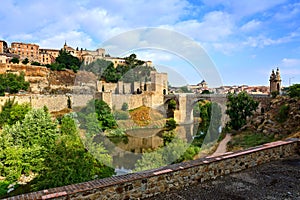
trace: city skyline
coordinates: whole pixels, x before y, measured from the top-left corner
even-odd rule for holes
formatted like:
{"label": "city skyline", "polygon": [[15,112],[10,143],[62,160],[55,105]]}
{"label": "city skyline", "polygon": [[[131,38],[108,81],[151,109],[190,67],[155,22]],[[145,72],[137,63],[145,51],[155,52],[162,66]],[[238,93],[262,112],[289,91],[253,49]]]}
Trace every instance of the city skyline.
{"label": "city skyline", "polygon": [[[195,41],[203,48],[214,63],[222,79],[224,85],[269,85],[269,75],[273,69],[280,68],[284,87],[300,81],[300,53],[299,49],[300,35],[299,21],[300,15],[300,5],[297,1],[279,0],[271,1],[263,0],[241,1],[237,2],[232,0],[198,1],[163,0],[155,3],[147,1],[113,1],[105,2],[77,0],[73,2],[65,1],[52,2],[48,1],[16,1],[12,0],[3,2],[0,11],[0,24],[2,28],[0,32],[0,39],[7,41],[8,43],[15,42],[37,43],[44,48],[61,48],[65,41],[71,46],[85,48],[93,50],[100,48],[105,41],[117,35],[137,28],[150,27],[157,27],[178,32]],[[152,60],[155,66],[164,66],[160,69],[169,68],[182,78],[177,79],[184,79],[187,84],[195,84],[201,81],[202,76],[190,72],[192,66],[185,60],[171,53],[151,49],[135,52],[139,58],[145,60]]]}

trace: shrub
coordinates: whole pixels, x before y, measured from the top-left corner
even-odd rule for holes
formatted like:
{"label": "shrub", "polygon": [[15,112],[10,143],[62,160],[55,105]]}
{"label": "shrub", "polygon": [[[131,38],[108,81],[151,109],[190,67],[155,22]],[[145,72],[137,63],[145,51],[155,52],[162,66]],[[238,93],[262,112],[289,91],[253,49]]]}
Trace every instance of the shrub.
{"label": "shrub", "polygon": [[288,117],[289,111],[290,108],[288,104],[285,104],[281,106],[278,113],[277,117],[277,121],[281,123],[285,122],[286,121]]}
{"label": "shrub", "polygon": [[127,111],[128,109],[128,103],[124,102],[121,109],[123,111]]}
{"label": "shrub", "polygon": [[125,111],[121,110],[117,110],[114,112],[114,116],[116,120],[125,120],[129,119],[129,113]]}

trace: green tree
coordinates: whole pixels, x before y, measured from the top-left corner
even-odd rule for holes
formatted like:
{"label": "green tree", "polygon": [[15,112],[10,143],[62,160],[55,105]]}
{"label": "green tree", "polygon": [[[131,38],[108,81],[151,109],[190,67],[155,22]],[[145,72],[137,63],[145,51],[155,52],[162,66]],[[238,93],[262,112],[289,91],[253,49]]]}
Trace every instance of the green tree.
{"label": "green tree", "polygon": [[37,66],[41,66],[42,65],[38,62],[34,61],[30,63],[32,64],[31,65]]}
{"label": "green tree", "polygon": [[171,118],[167,120],[165,126],[165,127],[167,130],[171,130],[175,129],[177,125],[175,120],[173,119],[175,118]]}
{"label": "green tree", "polygon": [[[88,181],[97,178],[102,178],[114,175],[114,169],[108,166],[104,165],[104,163],[111,164],[112,159],[101,143],[96,145],[89,140],[88,146],[84,146],[83,142],[79,136],[78,130],[74,119],[69,116],[65,116],[62,118],[61,129],[61,134],[56,143],[56,146],[48,154],[44,161],[45,167],[43,171],[39,175],[35,181],[34,188],[38,190],[54,187],[64,186],[65,185]],[[89,152],[86,151],[87,148]]]}
{"label": "green tree", "polygon": [[128,109],[128,103],[124,102],[122,105],[121,111],[122,110],[123,111],[127,111]]}
{"label": "green tree", "polygon": [[211,94],[209,90],[203,90],[201,94]]}
{"label": "green tree", "polygon": [[11,63],[18,64],[20,62],[18,58],[17,57],[13,57],[10,61]]}
{"label": "green tree", "polygon": [[96,99],[88,102],[86,107],[85,107],[78,113],[79,121],[80,119],[81,128],[87,129],[89,133],[91,128],[92,132],[99,130],[97,129],[99,128],[104,131],[107,129],[113,129],[117,127],[117,124],[115,119],[108,104],[102,100]]}
{"label": "green tree", "polygon": [[189,90],[187,86],[182,86],[181,88],[180,86],[180,91],[183,93],[191,93],[193,92]]}
{"label": "green tree", "polygon": [[131,67],[129,68],[133,68],[137,66],[143,65],[145,62],[137,59],[137,58],[136,54],[132,54],[129,56],[124,58],[127,65]]}
{"label": "green tree", "polygon": [[117,81],[121,78],[120,77],[117,73],[115,68],[114,67],[113,63],[110,63],[105,70],[104,69],[103,75],[102,75],[106,82],[110,82],[114,83],[119,82]]}
{"label": "green tree", "polygon": [[28,112],[22,122],[17,122],[11,126],[6,125],[3,129],[0,139],[0,171],[1,175],[6,177],[10,181],[15,181],[23,174],[27,174],[30,172],[39,173],[44,167],[43,162],[48,152],[54,147],[57,136],[56,124],[52,122],[51,118],[49,113],[45,113],[41,108],[37,110],[32,110]]}
{"label": "green tree", "polygon": [[242,92],[238,94],[231,94],[231,93],[227,95],[228,100],[226,114],[228,114],[230,118],[228,125],[232,128],[236,130],[240,129],[242,126],[246,124],[247,117],[249,117],[253,115],[253,110],[254,112],[257,108],[259,103],[256,101],[250,96],[245,92]]}
{"label": "green tree", "polygon": [[293,84],[293,85],[289,87],[287,93],[291,98],[296,97],[300,97],[300,84]]}
{"label": "green tree", "polygon": [[55,67],[59,69],[56,70],[64,69],[63,68],[74,70],[72,71],[77,72],[79,69],[81,65],[81,61],[76,57],[72,55],[68,52],[65,50],[60,50],[59,53],[58,57],[56,59],[56,63],[59,64],[60,67]]}
{"label": "green tree", "polygon": [[138,160],[135,165],[135,171],[140,171],[147,170],[164,166],[174,163],[177,163],[182,161],[185,160],[184,156],[186,151],[187,151],[189,144],[181,139],[180,139],[176,137],[172,139],[172,142],[167,143],[167,145],[162,148],[160,148],[155,151],[143,154],[141,159]]}
{"label": "green tree", "polygon": [[19,92],[21,90],[28,90],[29,86],[29,82],[25,81],[25,75],[23,71],[20,75],[12,74],[13,73],[0,74],[0,95],[3,96],[5,92],[12,94]]}
{"label": "green tree", "polygon": [[4,104],[2,107],[0,114],[0,127],[2,128],[5,124],[12,125],[16,123],[18,121],[22,121],[25,117],[25,116],[29,111],[31,109],[30,105],[26,103],[24,104],[20,104],[16,103],[14,98],[12,99],[8,99]]}
{"label": "green tree", "polygon": [[105,70],[109,65],[114,64],[110,61],[107,61],[103,59],[97,59],[97,60],[87,65],[83,65],[82,68],[82,70],[88,71],[93,73],[99,77],[99,79],[104,76],[103,75],[103,74]]}
{"label": "green tree", "polygon": [[27,65],[29,62],[28,58],[25,58],[22,62],[22,64]]}

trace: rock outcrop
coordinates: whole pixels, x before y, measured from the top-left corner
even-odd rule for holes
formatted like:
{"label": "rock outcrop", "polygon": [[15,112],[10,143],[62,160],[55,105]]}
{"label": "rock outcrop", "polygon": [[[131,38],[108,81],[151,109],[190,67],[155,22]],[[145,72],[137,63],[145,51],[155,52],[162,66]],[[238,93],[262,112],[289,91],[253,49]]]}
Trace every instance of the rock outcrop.
{"label": "rock outcrop", "polygon": [[287,96],[279,96],[271,100],[269,107],[269,110],[264,113],[257,114],[253,117],[249,119],[247,124],[241,129],[244,130],[246,129],[257,132],[261,132],[265,134],[275,134],[280,135],[283,137],[287,137],[296,133],[300,131],[300,100],[296,98],[291,98]]}

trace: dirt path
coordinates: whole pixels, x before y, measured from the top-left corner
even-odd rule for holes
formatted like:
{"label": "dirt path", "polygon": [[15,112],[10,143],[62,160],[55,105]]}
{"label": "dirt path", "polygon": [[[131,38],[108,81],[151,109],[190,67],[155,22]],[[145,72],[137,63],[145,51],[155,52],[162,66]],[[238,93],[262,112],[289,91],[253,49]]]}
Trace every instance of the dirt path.
{"label": "dirt path", "polygon": [[227,151],[226,147],[228,142],[231,140],[231,136],[230,134],[226,134],[225,138],[220,142],[216,150],[211,156],[216,156],[226,153]]}

